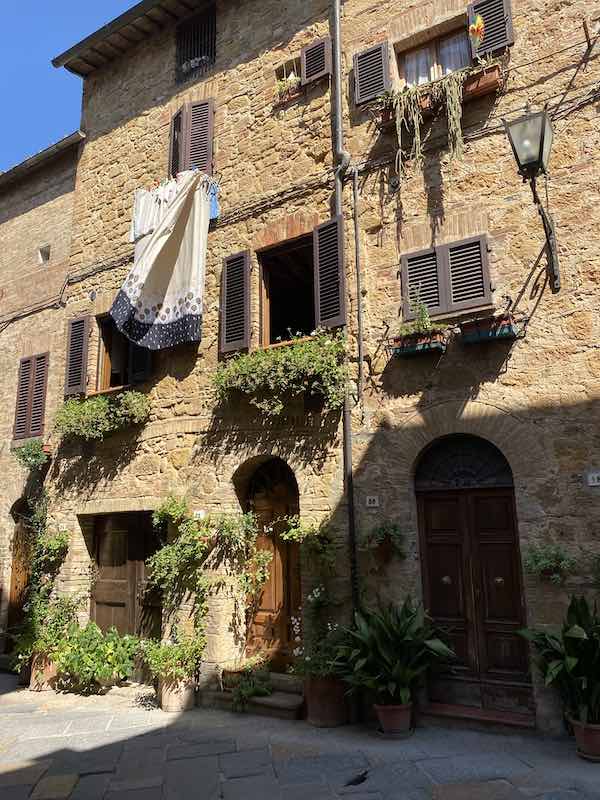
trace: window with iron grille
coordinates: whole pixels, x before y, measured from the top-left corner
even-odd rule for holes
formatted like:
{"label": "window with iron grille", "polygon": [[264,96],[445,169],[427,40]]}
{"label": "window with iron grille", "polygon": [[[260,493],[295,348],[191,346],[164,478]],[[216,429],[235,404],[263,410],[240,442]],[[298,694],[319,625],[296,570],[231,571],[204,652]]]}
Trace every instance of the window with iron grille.
{"label": "window with iron grille", "polygon": [[187,20],[178,26],[176,37],[176,74],[177,82],[182,82],[205,75],[215,63],[216,57],[216,7],[213,5],[204,12]]}

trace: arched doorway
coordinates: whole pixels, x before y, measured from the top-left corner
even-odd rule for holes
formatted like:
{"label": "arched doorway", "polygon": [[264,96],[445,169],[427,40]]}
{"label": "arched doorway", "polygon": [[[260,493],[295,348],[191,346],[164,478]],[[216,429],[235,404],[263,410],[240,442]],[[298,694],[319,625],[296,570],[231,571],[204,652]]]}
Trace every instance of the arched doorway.
{"label": "arched doorway", "polygon": [[266,584],[248,634],[248,654],[261,652],[267,655],[274,669],[284,669],[290,664],[294,647],[291,617],[298,615],[301,602],[301,593],[299,548],[297,544],[282,541],[279,535],[285,517],[299,513],[299,496],[297,483],[292,471],[285,462],[273,457],[259,466],[249,479],[245,510],[255,512],[262,530],[258,545],[272,553],[269,578]]}
{"label": "arched doorway", "polygon": [[491,443],[479,437],[461,434],[442,438],[434,442],[420,457],[415,474],[415,487],[417,496],[425,605],[434,619],[446,632],[458,657],[458,663],[429,683],[431,711],[483,718],[526,722],[534,712],[526,643],[517,632],[525,623],[522,577],[511,468],[503,454]]}

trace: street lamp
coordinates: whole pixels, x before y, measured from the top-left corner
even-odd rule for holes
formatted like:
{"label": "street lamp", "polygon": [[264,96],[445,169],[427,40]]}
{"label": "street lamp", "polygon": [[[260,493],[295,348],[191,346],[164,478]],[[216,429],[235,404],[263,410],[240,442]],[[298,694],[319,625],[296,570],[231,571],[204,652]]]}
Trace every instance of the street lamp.
{"label": "street lamp", "polygon": [[529,181],[532,191],[534,202],[543,222],[548,252],[548,275],[552,292],[557,293],[561,288],[559,263],[554,222],[548,211],[544,208],[538,195],[536,181],[539,174],[547,174],[553,138],[553,131],[550,118],[546,109],[540,112],[532,112],[527,108],[525,115],[510,122],[504,121],[505,129],[512,148],[519,172],[524,182]]}

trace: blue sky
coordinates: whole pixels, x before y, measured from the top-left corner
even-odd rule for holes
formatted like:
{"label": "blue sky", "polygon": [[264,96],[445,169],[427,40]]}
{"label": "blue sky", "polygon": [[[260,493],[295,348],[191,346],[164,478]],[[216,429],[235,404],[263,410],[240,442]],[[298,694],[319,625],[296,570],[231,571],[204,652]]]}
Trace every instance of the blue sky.
{"label": "blue sky", "polygon": [[52,68],[51,59],[136,4],[137,0],[0,0],[1,9],[0,24],[0,97],[2,104],[0,132],[0,170],[5,170],[46,147],[77,129],[80,122],[82,80],[65,70]]}

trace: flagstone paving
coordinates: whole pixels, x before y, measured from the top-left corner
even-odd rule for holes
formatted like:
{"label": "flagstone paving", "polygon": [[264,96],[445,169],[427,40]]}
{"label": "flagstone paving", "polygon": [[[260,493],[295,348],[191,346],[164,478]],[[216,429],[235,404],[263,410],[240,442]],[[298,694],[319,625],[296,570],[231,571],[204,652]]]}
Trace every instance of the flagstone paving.
{"label": "flagstone paving", "polygon": [[13,676],[0,674],[0,800],[281,800],[524,800],[600,800],[600,765],[578,760],[571,739],[549,739],[517,733],[510,735],[433,727],[419,728],[410,738],[398,741],[382,740],[374,731],[358,726],[319,730],[306,724],[200,708],[184,714],[166,714],[155,707],[152,690],[141,687],[119,688],[101,697],[82,697],[18,690]]}

